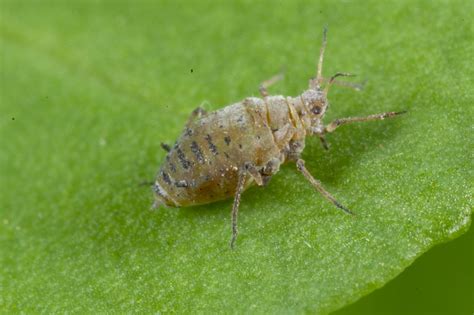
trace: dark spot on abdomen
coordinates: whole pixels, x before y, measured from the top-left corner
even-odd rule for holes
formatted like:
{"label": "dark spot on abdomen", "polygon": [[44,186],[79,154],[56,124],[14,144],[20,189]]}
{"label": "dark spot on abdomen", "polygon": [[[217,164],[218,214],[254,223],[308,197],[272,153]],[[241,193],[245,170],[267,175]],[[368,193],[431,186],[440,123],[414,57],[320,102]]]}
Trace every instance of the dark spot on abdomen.
{"label": "dark spot on abdomen", "polygon": [[185,134],[187,136],[191,136],[193,134],[193,130],[189,128],[186,128],[185,131],[184,135]]}
{"label": "dark spot on abdomen", "polygon": [[212,138],[208,133],[205,137],[205,138],[208,143],[210,151],[215,155],[218,155],[218,151],[216,145],[212,142]]}
{"label": "dark spot on abdomen", "polygon": [[171,180],[169,176],[166,172],[163,171],[161,172],[163,180],[169,185],[171,185]]}
{"label": "dark spot on abdomen", "polygon": [[225,138],[224,136],[224,140],[227,145],[230,145],[231,140],[230,136],[226,136]]}
{"label": "dark spot on abdomen", "polygon": [[169,163],[169,166],[172,172],[175,173],[176,171],[176,165],[173,163]]}
{"label": "dark spot on abdomen", "polygon": [[184,169],[189,169],[191,165],[191,162],[188,160],[186,158],[184,154],[180,148],[178,148],[177,151],[178,158],[180,161],[180,162]]}
{"label": "dark spot on abdomen", "polygon": [[191,144],[191,150],[194,154],[199,163],[203,164],[204,162],[204,158],[201,150],[199,146],[196,141],[193,141]]}

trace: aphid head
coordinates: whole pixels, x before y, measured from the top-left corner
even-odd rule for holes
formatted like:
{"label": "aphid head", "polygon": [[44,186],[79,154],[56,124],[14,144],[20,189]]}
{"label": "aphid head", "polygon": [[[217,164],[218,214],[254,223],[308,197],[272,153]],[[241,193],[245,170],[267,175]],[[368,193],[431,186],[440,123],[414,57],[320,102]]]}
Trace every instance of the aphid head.
{"label": "aphid head", "polygon": [[[329,105],[327,98],[328,93],[331,86],[335,81],[336,78],[342,76],[352,76],[352,74],[344,73],[337,73],[329,79],[325,79],[322,75],[322,69],[325,49],[327,44],[327,27],[325,27],[323,31],[323,39],[318,62],[317,67],[317,73],[316,78],[309,79],[309,89],[301,95],[304,107],[311,117],[311,125],[319,124],[320,120],[324,115]],[[324,90],[322,87],[323,83],[326,83]]]}
{"label": "aphid head", "polygon": [[311,119],[311,123],[312,125],[318,122],[325,113],[329,104],[326,95],[324,91],[320,89],[308,89],[302,93],[301,98],[304,107],[306,111],[309,115]]}

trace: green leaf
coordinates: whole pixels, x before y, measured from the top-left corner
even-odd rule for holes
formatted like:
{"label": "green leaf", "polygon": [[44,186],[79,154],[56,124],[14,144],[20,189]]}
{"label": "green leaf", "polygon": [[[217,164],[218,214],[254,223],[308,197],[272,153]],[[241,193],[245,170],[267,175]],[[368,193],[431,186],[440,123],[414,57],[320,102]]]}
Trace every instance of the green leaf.
{"label": "green leaf", "polygon": [[[229,2],[218,5],[213,2],[66,3],[2,2],[0,25],[1,65],[0,140],[0,308],[8,312],[138,312],[325,313],[341,308],[388,282],[434,245],[455,238],[468,229],[472,207],[472,183],[473,51],[472,6],[459,2],[406,1],[361,2]],[[325,153],[316,139],[308,139],[303,157],[309,170],[344,204],[358,214],[352,218],[325,201],[289,163],[265,188],[252,188],[243,195],[239,219],[240,232],[236,251],[229,250],[231,200],[194,208],[149,210],[153,198],[151,192],[137,184],[152,179],[165,155],[158,143],[175,141],[191,111],[205,100],[207,109],[217,109],[257,93],[258,84],[286,66],[286,80],[270,88],[273,94],[296,95],[307,87],[307,79],[313,76],[323,27],[329,25],[324,74],[346,71],[359,74],[358,80],[369,79],[365,90],[359,93],[336,87],[330,92],[331,107],[325,121],[348,116],[359,116],[388,111],[409,110],[408,114],[391,120],[344,126],[328,137],[332,149]]]}

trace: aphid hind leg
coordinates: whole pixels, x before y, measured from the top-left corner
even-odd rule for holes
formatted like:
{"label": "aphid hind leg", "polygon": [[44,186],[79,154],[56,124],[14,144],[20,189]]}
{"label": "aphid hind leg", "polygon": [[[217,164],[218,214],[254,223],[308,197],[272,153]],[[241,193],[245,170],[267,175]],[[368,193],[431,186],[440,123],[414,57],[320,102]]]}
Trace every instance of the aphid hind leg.
{"label": "aphid hind leg", "polygon": [[355,214],[347,208],[341,204],[326,190],[325,189],[320,182],[311,175],[307,169],[306,169],[304,160],[300,159],[299,158],[296,162],[297,168],[303,175],[313,186],[322,196],[332,203],[338,208],[349,214]]}
{"label": "aphid hind leg", "polygon": [[340,126],[356,122],[363,122],[377,120],[384,120],[385,118],[389,118],[403,114],[407,112],[408,111],[403,111],[399,112],[387,112],[379,114],[370,115],[365,117],[352,117],[336,119],[324,127],[324,133],[328,133],[332,132],[337,128]]}
{"label": "aphid hind leg", "polygon": [[276,75],[265,81],[260,84],[259,91],[263,98],[264,97],[269,96],[269,94],[267,90],[270,86],[279,81],[283,79],[284,76],[283,73],[280,73]]}
{"label": "aphid hind leg", "polygon": [[170,145],[169,145],[165,143],[160,143],[161,148],[167,152],[170,152],[171,150],[171,149]]}
{"label": "aphid hind leg", "polygon": [[153,181],[143,181],[138,184],[140,186],[153,186],[155,182]]}
{"label": "aphid hind leg", "polygon": [[165,204],[162,202],[155,199],[150,208],[150,210],[154,210],[160,207],[160,206],[164,206]]}
{"label": "aphid hind leg", "polygon": [[231,218],[232,235],[230,243],[231,250],[232,248],[233,250],[238,233],[237,219],[238,221],[238,212],[240,204],[241,195],[245,187],[245,183],[248,171],[244,168],[240,170],[239,175],[234,201],[232,209]]}
{"label": "aphid hind leg", "polygon": [[186,124],[186,126],[189,126],[194,120],[199,118],[208,113],[207,112],[207,111],[200,106],[193,110]]}

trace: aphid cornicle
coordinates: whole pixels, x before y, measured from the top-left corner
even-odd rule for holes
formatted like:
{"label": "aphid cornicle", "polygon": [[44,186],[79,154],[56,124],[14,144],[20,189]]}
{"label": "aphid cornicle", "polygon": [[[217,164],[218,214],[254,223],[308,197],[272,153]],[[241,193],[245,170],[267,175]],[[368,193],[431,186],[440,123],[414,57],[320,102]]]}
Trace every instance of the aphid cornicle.
{"label": "aphid cornicle", "polygon": [[234,198],[231,217],[232,227],[231,247],[234,246],[237,235],[237,217],[242,192],[254,183],[260,186],[267,184],[271,177],[278,172],[281,164],[287,162],[295,163],[297,168],[322,196],[339,208],[348,213],[353,213],[337,201],[305,167],[305,162],[300,158],[305,145],[305,137],[311,135],[318,137],[327,150],[327,146],[324,136],[343,124],[381,119],[398,115],[404,112],[389,112],[362,117],[336,119],[327,125],[323,124],[322,119],[329,105],[327,98],[329,89],[337,77],[351,75],[346,73],[337,73],[328,80],[322,77],[323,58],[326,45],[326,29],[323,30],[323,39],[317,69],[316,78],[309,80],[309,88],[297,97],[269,96],[266,88],[282,76],[277,76],[263,83],[260,88],[261,98],[252,97],[207,114],[201,107],[193,111],[181,135],[172,148],[166,145],[161,145],[167,152],[166,160],[160,169],[153,187],[155,194],[155,206],[164,205],[175,207],[181,207],[205,204],[231,197]]}

